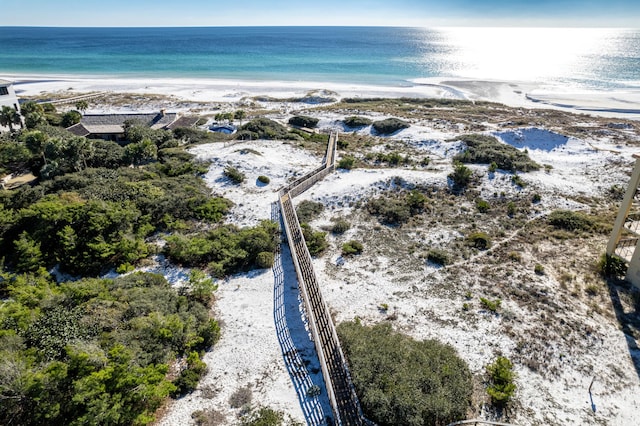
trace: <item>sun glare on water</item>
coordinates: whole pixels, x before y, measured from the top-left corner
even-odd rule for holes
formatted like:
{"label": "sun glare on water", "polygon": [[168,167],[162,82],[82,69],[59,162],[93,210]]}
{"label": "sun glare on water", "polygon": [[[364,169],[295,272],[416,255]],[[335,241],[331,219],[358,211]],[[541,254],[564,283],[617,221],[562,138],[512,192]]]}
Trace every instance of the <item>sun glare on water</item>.
{"label": "sun glare on water", "polygon": [[454,75],[466,78],[477,78],[497,80],[511,80],[545,82],[557,82],[569,76],[576,78],[585,78],[589,73],[589,56],[599,55],[611,47],[611,37],[618,30],[608,29],[548,28],[446,28],[441,30],[443,41],[448,47],[450,72]]}

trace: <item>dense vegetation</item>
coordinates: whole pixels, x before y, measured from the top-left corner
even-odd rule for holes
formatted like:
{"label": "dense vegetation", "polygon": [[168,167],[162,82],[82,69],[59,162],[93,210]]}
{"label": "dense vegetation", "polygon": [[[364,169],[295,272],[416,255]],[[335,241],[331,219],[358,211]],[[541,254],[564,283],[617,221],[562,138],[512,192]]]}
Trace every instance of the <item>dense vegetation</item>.
{"label": "dense vegetation", "polygon": [[541,167],[531,159],[526,152],[520,151],[510,145],[500,142],[494,137],[486,135],[474,134],[470,134],[460,138],[465,144],[467,148],[461,153],[453,158],[463,163],[486,164],[490,164],[494,163],[497,168],[513,172],[518,171],[524,172],[537,170]]}
{"label": "dense vegetation", "polygon": [[[31,274],[1,273],[0,285],[6,298],[0,307],[0,423],[26,425],[122,425],[151,423],[154,412],[168,395],[194,388],[185,385],[183,376],[198,376],[204,372],[199,354],[214,344],[219,336],[219,325],[209,316],[208,299],[201,293],[188,291],[180,295],[159,275],[138,273],[114,279],[86,279],[57,285],[43,269]],[[171,361],[180,356],[188,357],[188,368],[174,379],[167,375]]]}
{"label": "dense vegetation", "polygon": [[[48,126],[6,137],[0,142],[0,152],[22,152],[24,158],[17,164],[15,160],[0,162],[0,168],[31,168],[42,177],[38,185],[0,192],[0,248],[5,254],[6,266],[17,272],[35,271],[41,266],[49,269],[57,264],[62,271],[81,276],[96,275],[112,268],[126,267],[151,254],[154,249],[145,240],[159,231],[181,231],[170,239],[166,251],[170,257],[182,263],[213,267],[215,275],[231,273],[257,266],[268,265],[269,256],[260,252],[273,252],[273,234],[264,237],[264,225],[248,231],[222,227],[203,234],[193,233],[203,221],[212,224],[219,223],[232,205],[228,200],[210,195],[199,174],[205,171],[207,165],[195,162],[193,156],[178,148],[157,148],[172,140],[171,132],[157,131],[131,124],[126,129],[131,142],[123,147],[117,143],[80,138]],[[154,153],[138,167],[130,168],[129,147],[140,144],[150,144]],[[51,149],[55,145],[74,148],[63,151]],[[56,173],[45,173],[54,161]],[[204,252],[220,247],[222,251],[215,253]]]}
{"label": "dense vegetation", "polygon": [[400,225],[409,221],[410,218],[423,212],[427,205],[428,198],[418,190],[404,191],[399,193],[386,195],[370,199],[366,206],[367,210],[372,214],[376,216],[381,223],[392,225]]}
{"label": "dense vegetation", "polygon": [[208,190],[188,165],[179,167],[188,174],[168,177],[162,169],[172,175],[174,170],[169,162],[147,170],[122,168],[114,169],[98,168],[60,176],[32,188],[24,187],[19,190],[0,194],[0,211],[4,212],[0,231],[0,247],[6,256],[7,265],[21,272],[34,270],[41,266],[49,268],[56,264],[64,271],[77,275],[95,275],[107,269],[134,262],[151,252],[144,239],[156,231],[187,228],[189,223],[196,221],[219,222],[232,204],[227,200],[208,196]]}
{"label": "dense vegetation", "polygon": [[273,261],[273,254],[279,241],[279,230],[277,224],[271,221],[264,221],[259,225],[253,228],[240,229],[232,225],[225,225],[205,232],[186,235],[187,234],[176,233],[167,237],[165,252],[170,259],[186,266],[199,266],[206,267],[215,276],[220,277],[241,271],[253,269],[257,267],[262,268],[270,267]]}
{"label": "dense vegetation", "polygon": [[548,223],[558,229],[561,229],[569,231],[588,231],[593,229],[595,225],[594,220],[582,212],[578,212],[567,210],[555,210],[548,215]]}
{"label": "dense vegetation", "polygon": [[300,223],[306,223],[314,219],[320,215],[324,210],[324,206],[322,203],[309,200],[302,200],[296,208],[296,214]]}
{"label": "dense vegetation", "polygon": [[341,157],[337,165],[338,169],[350,170],[354,168],[355,163],[356,159],[352,156],[348,155],[344,155],[346,156]]}
{"label": "dense vegetation", "polygon": [[365,414],[371,420],[382,426],[387,425],[443,425],[464,418],[471,401],[472,381],[468,367],[451,346],[444,345],[434,340],[415,341],[408,337],[393,331],[390,323],[382,323],[368,328],[357,322],[347,322],[339,325],[337,330],[350,366],[351,374]]}
{"label": "dense vegetation", "polygon": [[342,245],[342,256],[358,255],[362,253],[364,249],[364,247],[362,243],[358,241],[354,240],[350,240]]}
{"label": "dense vegetation", "polygon": [[378,135],[390,135],[396,132],[410,127],[410,124],[405,121],[395,118],[390,118],[374,122],[373,122],[372,126]]}
{"label": "dense vegetation", "polygon": [[343,121],[344,125],[350,128],[359,128],[367,126],[373,124],[372,120],[369,119],[365,117],[357,116],[349,116],[351,117],[346,117]]}
{"label": "dense vegetation", "polygon": [[257,118],[252,120],[241,127],[241,129],[237,134],[237,139],[265,139],[269,140],[282,139],[284,140],[289,139],[298,139],[298,136],[290,134],[286,128],[280,124],[272,120],[265,118]]}
{"label": "dense vegetation", "polygon": [[293,126],[308,128],[315,128],[320,120],[314,117],[304,116],[294,116],[289,119],[288,123]]}
{"label": "dense vegetation", "polygon": [[310,254],[313,256],[321,254],[328,248],[328,243],[326,239],[327,233],[322,231],[316,231],[311,228],[307,223],[301,223],[301,227],[306,244]]}
{"label": "dense vegetation", "polygon": [[[206,366],[199,358],[219,337],[219,326],[210,316],[211,293],[216,287],[206,273],[193,270],[189,285],[177,291],[162,276],[138,273],[113,279],[92,278],[112,269],[123,272],[132,270],[136,262],[159,250],[153,239],[165,238],[168,257],[181,263],[209,268],[209,273],[218,276],[272,264],[278,229],[271,221],[247,230],[220,224],[232,204],[224,198],[211,196],[200,175],[209,168],[180,147],[186,141],[210,141],[196,130],[177,129],[173,132],[151,129],[135,123],[126,123],[126,143],[80,138],[53,124],[63,124],[64,117],[47,106],[35,105],[26,107],[30,128],[0,135],[0,174],[33,172],[37,179],[31,184],[0,192],[0,410],[0,424],[103,425],[148,424],[165,397],[181,395],[194,389]],[[57,281],[46,271],[54,269],[78,277],[70,283],[57,274]]]}

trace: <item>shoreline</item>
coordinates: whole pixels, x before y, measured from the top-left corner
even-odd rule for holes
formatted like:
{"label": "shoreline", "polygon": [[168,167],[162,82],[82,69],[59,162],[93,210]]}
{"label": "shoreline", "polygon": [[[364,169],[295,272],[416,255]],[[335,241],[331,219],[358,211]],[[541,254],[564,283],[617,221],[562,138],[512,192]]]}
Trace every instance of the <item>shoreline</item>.
{"label": "shoreline", "polygon": [[352,97],[368,98],[372,97],[387,98],[431,98],[497,102],[513,107],[554,109],[603,117],[640,120],[640,89],[626,89],[602,90],[544,86],[534,82],[508,81],[437,77],[408,80],[406,86],[382,85],[336,82],[269,80],[240,80],[204,78],[154,78],[99,76],[80,76],[37,74],[0,74],[0,79],[13,81],[18,96],[39,96],[49,93],[83,93],[95,91],[172,96],[185,101],[234,103],[247,97],[264,96],[280,99],[305,96],[310,93],[318,93],[338,99]]}

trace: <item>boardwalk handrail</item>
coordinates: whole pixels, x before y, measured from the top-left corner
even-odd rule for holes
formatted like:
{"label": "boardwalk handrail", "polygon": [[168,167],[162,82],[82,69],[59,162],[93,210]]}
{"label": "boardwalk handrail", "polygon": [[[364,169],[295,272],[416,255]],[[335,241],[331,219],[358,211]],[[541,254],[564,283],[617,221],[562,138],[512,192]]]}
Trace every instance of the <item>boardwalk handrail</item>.
{"label": "boardwalk handrail", "polygon": [[327,149],[322,165],[309,173],[282,188],[279,192],[278,202],[281,210],[285,233],[288,240],[300,286],[301,293],[309,321],[309,326],[319,358],[332,410],[337,424],[358,425],[369,423],[364,417],[355,391],[331,316],[321,294],[308,249],[291,199],[304,192],[335,169],[337,133],[332,132],[329,137]]}
{"label": "boardwalk handrail", "polygon": [[88,100],[94,98],[104,96],[109,92],[103,91],[98,92],[80,95],[68,98],[64,98],[55,100],[46,100],[36,102],[38,103],[47,103],[55,105],[60,104],[64,104],[71,103],[84,100]]}

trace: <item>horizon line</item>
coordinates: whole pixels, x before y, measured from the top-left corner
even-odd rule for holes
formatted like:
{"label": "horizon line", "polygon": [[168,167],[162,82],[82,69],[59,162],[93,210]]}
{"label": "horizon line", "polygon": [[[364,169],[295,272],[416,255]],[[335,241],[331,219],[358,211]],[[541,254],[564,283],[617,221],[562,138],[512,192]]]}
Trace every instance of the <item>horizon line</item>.
{"label": "horizon line", "polygon": [[640,30],[640,27],[607,25],[603,26],[597,25],[567,25],[563,26],[555,25],[493,25],[486,24],[460,25],[429,25],[425,26],[405,25],[335,25],[328,24],[324,25],[167,25],[155,26],[151,25],[131,26],[107,26],[99,25],[95,26],[77,25],[0,25],[0,28],[31,28],[90,29],[94,28],[99,29],[135,29],[146,28],[153,29],[176,28],[403,28],[426,29],[453,28],[507,28],[511,29],[518,28],[581,29],[617,29]]}

